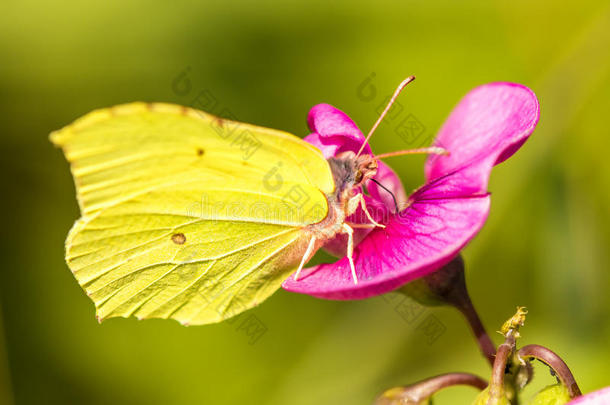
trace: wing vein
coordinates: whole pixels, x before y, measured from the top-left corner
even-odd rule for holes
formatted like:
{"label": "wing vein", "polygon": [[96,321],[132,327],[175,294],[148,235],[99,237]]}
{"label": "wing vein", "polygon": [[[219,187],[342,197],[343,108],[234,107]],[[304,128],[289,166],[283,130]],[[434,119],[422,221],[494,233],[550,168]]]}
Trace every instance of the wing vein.
{"label": "wing vein", "polygon": [[[253,266],[247,271],[237,280],[231,283],[220,292],[220,293],[216,294],[217,296],[221,293],[232,287],[238,282],[242,280],[251,274],[257,269],[265,262],[279,253],[297,240],[299,235],[295,235],[295,238],[294,238],[288,242],[272,252],[257,263]],[[188,323],[199,315],[203,309],[207,308],[207,306],[202,308],[198,311],[192,316],[185,321]],[[227,304],[223,306],[223,311],[232,303],[237,294],[233,294],[230,298]]]}

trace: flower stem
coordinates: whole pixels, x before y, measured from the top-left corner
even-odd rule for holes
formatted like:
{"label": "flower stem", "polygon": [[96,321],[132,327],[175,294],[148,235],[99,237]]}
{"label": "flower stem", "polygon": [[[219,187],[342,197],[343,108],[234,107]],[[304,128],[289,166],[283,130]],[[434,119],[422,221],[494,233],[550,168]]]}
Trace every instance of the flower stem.
{"label": "flower stem", "polygon": [[476,310],[469,297],[467,295],[461,304],[454,306],[464,315],[476,339],[482,354],[488,361],[493,368],[496,355],[496,348],[485,328]]}
{"label": "flower stem", "polygon": [[431,394],[445,388],[456,385],[465,385],[474,387],[480,390],[486,389],[488,383],[480,377],[469,373],[449,373],[427,379],[417,384],[423,388]]}
{"label": "flower stem", "polygon": [[481,378],[475,375],[467,373],[450,373],[432,377],[409,386],[393,388],[385,392],[376,400],[375,405],[387,405],[419,403],[428,399],[437,392],[445,388],[457,385],[463,385],[470,386],[482,390],[486,388],[487,382]]}
{"label": "flower stem", "polygon": [[496,349],[494,344],[484,327],[478,314],[470,298],[466,285],[463,258],[459,255],[450,262],[435,272],[402,286],[401,291],[424,305],[449,305],[457,309],[463,314],[470,326],[482,353],[492,367],[494,362]]}
{"label": "flower stem", "polygon": [[513,354],[515,347],[515,337],[511,331],[506,338],[505,342],[500,345],[497,350],[494,363],[493,362],[492,376],[489,389],[490,399],[497,402],[501,398],[505,397],[505,386],[504,381],[509,357]]}
{"label": "flower stem", "polygon": [[537,359],[541,361],[551,368],[565,387],[566,387],[571,398],[574,398],[582,395],[572,373],[566,364],[556,353],[545,347],[533,344],[522,347],[518,352],[518,356],[523,359]]}

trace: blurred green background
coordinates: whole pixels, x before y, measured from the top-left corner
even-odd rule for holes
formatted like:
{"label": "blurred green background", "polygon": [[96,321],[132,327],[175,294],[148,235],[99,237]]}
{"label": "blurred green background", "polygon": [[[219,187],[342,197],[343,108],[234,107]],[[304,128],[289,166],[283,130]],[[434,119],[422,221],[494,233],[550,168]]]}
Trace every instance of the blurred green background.
{"label": "blurred green background", "polygon": [[[564,356],[585,392],[610,384],[610,155],[610,8],[606,0],[558,1],[310,1],[258,1],[103,1],[4,1],[0,11],[0,103],[2,196],[0,346],[0,404],[368,404],[384,389],[448,371],[470,371],[488,377],[489,371],[460,315],[449,309],[422,309],[423,317],[432,315],[444,325],[446,332],[431,344],[416,322],[405,320],[393,304],[380,297],[358,302],[325,301],[280,291],[252,312],[268,331],[253,344],[238,322],[186,328],[173,321],[112,319],[99,326],[94,317],[94,308],[64,264],[63,241],[78,213],[71,176],[62,154],[48,142],[47,134],[95,108],[138,100],[189,104],[200,91],[208,91],[239,120],[306,135],[306,111],[316,103],[329,102],[346,111],[366,131],[374,121],[381,101],[406,75],[416,74],[419,78],[400,98],[401,106],[425,127],[425,136],[433,135],[460,97],[476,85],[499,80],[521,82],[536,91],[541,103],[541,121],[534,135],[514,157],[494,170],[491,181],[492,209],[487,225],[464,251],[471,294],[496,342],[501,337],[494,333],[519,304],[530,309],[522,343],[542,343]],[[411,190],[421,182],[423,157],[403,157],[390,162]],[[382,125],[372,143],[377,153],[406,147],[391,119]],[[468,388],[454,388],[438,395],[439,404],[469,404],[476,392]],[[377,95],[371,102],[358,96],[358,86],[373,72]],[[176,92],[171,83],[186,68],[190,90]],[[553,381],[545,369],[537,367],[538,377],[529,392]]]}

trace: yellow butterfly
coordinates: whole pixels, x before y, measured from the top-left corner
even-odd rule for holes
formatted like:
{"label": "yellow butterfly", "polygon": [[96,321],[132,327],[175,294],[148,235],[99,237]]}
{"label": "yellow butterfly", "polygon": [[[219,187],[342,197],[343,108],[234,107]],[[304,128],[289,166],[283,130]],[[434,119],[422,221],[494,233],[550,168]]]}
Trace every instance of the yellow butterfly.
{"label": "yellow butterfly", "polygon": [[[159,103],[134,103],[94,111],[51,135],[52,142],[62,148],[71,166],[82,216],[71,229],[66,241],[66,261],[79,283],[94,302],[99,320],[111,317],[172,318],[184,324],[202,324],[220,321],[257,305],[278,289],[287,275],[301,268],[323,244],[338,233],[348,233],[349,239],[347,255],[351,258],[353,247],[352,228],[344,219],[361,206],[368,215],[362,194],[353,191],[376,173],[377,159],[370,155],[357,155],[351,152],[327,161],[318,149],[299,138],[284,132],[221,119],[191,108]],[[369,216],[371,227],[380,226]],[[357,282],[352,260],[352,275]]]}

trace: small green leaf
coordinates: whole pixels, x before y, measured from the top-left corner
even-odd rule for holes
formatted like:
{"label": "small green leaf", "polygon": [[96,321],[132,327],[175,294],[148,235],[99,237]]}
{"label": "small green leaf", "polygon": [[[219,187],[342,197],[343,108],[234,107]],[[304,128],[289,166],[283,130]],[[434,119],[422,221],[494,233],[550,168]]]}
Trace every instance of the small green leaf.
{"label": "small green leaf", "polygon": [[529,405],[562,405],[568,403],[571,399],[569,395],[568,391],[566,387],[560,384],[556,384],[554,385],[548,386],[536,394],[529,403]]}
{"label": "small green leaf", "polygon": [[506,396],[502,396],[502,397],[495,400],[495,402],[489,403],[488,402],[490,399],[489,389],[487,388],[485,389],[479,393],[472,405],[510,405],[510,402]]}

